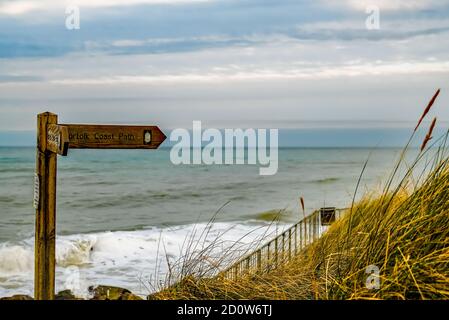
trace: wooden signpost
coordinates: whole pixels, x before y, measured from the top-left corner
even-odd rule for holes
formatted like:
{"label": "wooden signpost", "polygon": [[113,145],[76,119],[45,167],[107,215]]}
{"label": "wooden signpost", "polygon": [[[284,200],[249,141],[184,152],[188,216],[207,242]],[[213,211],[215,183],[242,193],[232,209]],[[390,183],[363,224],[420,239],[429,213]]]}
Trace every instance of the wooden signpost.
{"label": "wooden signpost", "polygon": [[66,156],[70,148],[101,149],[157,149],[167,137],[157,126],[130,126],[108,125],[58,124],[57,115],[47,112],[37,115],[37,146],[36,169],[34,185],[34,206],[36,210],[35,245],[35,300],[49,300],[54,299],[55,278],[56,211],[56,196],[57,154]]}

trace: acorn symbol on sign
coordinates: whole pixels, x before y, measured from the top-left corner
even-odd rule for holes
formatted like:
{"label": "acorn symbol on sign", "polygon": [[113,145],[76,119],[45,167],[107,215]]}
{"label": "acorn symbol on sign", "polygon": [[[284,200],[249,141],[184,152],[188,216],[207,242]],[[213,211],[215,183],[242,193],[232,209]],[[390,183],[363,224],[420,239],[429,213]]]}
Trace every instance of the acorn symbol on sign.
{"label": "acorn symbol on sign", "polygon": [[151,131],[145,131],[144,134],[144,143],[147,144],[151,143]]}

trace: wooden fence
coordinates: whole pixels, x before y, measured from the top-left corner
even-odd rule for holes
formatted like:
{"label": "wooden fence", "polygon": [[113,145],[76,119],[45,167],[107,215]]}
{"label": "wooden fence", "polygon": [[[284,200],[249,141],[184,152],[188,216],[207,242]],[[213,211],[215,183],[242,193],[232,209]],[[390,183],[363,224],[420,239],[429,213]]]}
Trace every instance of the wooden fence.
{"label": "wooden fence", "polygon": [[339,218],[344,209],[328,208],[322,208],[317,210],[294,225],[255,251],[239,260],[223,271],[217,276],[235,280],[241,276],[246,274],[258,272],[266,272],[275,268],[285,262],[290,260],[295,256],[306,246],[321,236],[324,226],[330,225],[334,221]]}

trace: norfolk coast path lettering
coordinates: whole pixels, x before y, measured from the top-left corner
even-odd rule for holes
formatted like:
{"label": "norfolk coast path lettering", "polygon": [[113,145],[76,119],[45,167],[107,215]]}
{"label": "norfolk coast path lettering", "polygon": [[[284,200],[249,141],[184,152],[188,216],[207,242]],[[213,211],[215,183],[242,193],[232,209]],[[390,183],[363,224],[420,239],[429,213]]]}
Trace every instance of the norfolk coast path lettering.
{"label": "norfolk coast path lettering", "polygon": [[108,125],[87,125],[69,124],[63,125],[68,127],[69,149],[76,148],[94,148],[117,149],[156,149],[166,138],[163,132],[156,126],[130,126]]}

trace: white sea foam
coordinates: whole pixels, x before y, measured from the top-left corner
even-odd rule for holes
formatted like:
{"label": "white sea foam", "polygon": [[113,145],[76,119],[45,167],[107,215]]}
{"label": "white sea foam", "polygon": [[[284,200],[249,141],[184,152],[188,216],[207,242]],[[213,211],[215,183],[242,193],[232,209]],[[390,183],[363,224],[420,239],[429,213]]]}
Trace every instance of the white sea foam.
{"label": "white sea foam", "polygon": [[[101,284],[125,287],[138,294],[145,295],[153,291],[165,278],[168,272],[167,260],[173,263],[189,252],[198,251],[210,245],[214,249],[208,250],[201,256],[207,258],[202,260],[210,262],[215,259],[223,257],[223,251],[233,246],[235,257],[227,255],[230,261],[250,248],[249,244],[268,236],[272,237],[275,232],[280,231],[286,226],[263,225],[252,223],[216,223],[211,228],[206,224],[180,226],[168,228],[152,228],[136,231],[126,231],[106,232],[91,234],[82,234],[57,237],[56,258],[57,265],[56,272],[56,291],[70,289],[80,296],[88,297],[88,286]],[[20,293],[32,295],[33,291],[34,258],[33,239],[27,239],[18,244],[6,243],[0,244],[0,297]]]}
{"label": "white sea foam", "polygon": [[29,248],[22,246],[16,245],[0,244],[0,277],[4,277],[10,275],[15,275],[28,272],[32,270],[33,266],[33,252]]}

